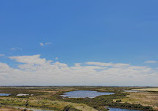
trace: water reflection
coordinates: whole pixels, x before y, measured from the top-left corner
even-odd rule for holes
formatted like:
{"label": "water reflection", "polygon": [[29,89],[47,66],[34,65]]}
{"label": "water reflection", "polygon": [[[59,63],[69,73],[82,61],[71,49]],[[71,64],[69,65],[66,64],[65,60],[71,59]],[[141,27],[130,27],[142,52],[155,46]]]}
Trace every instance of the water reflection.
{"label": "water reflection", "polygon": [[32,108],[28,108],[17,106],[13,106],[14,108],[23,109],[21,110],[28,109],[25,111],[29,110],[34,111],[53,111],[55,110],[50,110],[42,109]]}
{"label": "water reflection", "polygon": [[140,110],[133,110],[127,109],[115,108],[109,108],[109,111],[142,111]]}
{"label": "water reflection", "polygon": [[10,94],[2,93],[0,93],[0,96],[10,96]]}
{"label": "water reflection", "polygon": [[136,90],[123,90],[126,92],[139,92]]}
{"label": "water reflection", "polygon": [[71,98],[87,98],[85,97],[93,98],[97,96],[106,95],[110,95],[115,93],[107,92],[102,92],[92,91],[84,90],[80,90],[78,91],[72,91],[64,93],[65,94],[60,96]]}

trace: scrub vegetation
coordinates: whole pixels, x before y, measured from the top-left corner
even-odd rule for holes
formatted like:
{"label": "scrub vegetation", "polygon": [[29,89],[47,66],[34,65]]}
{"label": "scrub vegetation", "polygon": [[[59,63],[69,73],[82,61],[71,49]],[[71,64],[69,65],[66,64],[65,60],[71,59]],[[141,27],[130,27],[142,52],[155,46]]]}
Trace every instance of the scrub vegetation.
{"label": "scrub vegetation", "polygon": [[[45,109],[47,109],[59,111],[108,111],[108,107],[124,108],[129,109],[137,109],[147,111],[152,111],[157,110],[157,101],[158,93],[156,92],[124,92],[124,90],[138,89],[138,86],[137,88],[133,87],[89,87],[91,86],[83,87],[57,87],[53,86],[55,87],[0,87],[0,93],[7,93],[11,94],[10,96],[6,97],[0,97],[0,102],[1,106],[21,106],[25,108],[30,107]],[[90,90],[102,92],[113,92],[116,94],[110,95],[104,95],[93,98],[70,98],[59,96],[66,92],[72,91],[76,91],[74,90]],[[32,94],[32,96],[23,96],[17,97],[16,95],[18,94]],[[151,101],[155,99],[157,100],[153,101]]]}
{"label": "scrub vegetation", "polygon": [[148,92],[144,92],[130,93],[127,97],[122,99],[122,103],[123,102],[134,104],[142,104],[144,106],[150,106],[154,109],[158,111],[158,92],[152,91],[154,92],[150,91]]}
{"label": "scrub vegetation", "polygon": [[20,109],[9,107],[4,106],[0,106],[0,111],[22,111]]}

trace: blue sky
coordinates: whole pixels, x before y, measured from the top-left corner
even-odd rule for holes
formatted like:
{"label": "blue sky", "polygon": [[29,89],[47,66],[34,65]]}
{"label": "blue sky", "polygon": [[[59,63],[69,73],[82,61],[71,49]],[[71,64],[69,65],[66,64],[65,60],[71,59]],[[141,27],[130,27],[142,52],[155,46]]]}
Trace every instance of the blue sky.
{"label": "blue sky", "polygon": [[[12,67],[16,67],[18,63],[14,61],[9,59],[8,57],[13,56],[20,56],[35,55],[39,54],[42,58],[46,58],[48,60],[60,61],[61,63],[65,63],[71,66],[75,63],[92,62],[101,62],[124,63],[140,66],[149,66],[154,68],[157,67],[157,63],[151,64],[144,63],[144,61],[158,61],[158,30],[158,6],[157,8],[158,1],[156,0],[110,0],[42,0],[0,0],[0,54],[5,56],[0,56],[0,62],[9,64]],[[54,59],[58,56],[58,60]]]}
{"label": "blue sky", "polygon": [[[23,55],[40,54],[47,58],[55,57],[59,57],[62,61],[70,63],[76,62],[91,61],[129,62],[133,63],[137,62],[141,62],[147,59],[157,59],[158,55],[157,46],[158,40],[158,16],[157,12],[158,8],[157,5],[158,1],[154,0],[153,1],[143,0],[128,1],[124,0],[118,1],[117,0],[113,1],[102,0],[98,1],[94,0],[82,0],[78,1],[72,0],[46,0],[48,1],[40,0],[28,0],[22,1],[18,0],[14,1],[10,0],[2,0],[0,4],[0,13],[1,17],[0,24],[0,49],[1,53],[8,55]],[[51,42],[52,44],[46,47],[40,47],[39,42]],[[22,51],[11,52],[9,48],[21,48]]]}

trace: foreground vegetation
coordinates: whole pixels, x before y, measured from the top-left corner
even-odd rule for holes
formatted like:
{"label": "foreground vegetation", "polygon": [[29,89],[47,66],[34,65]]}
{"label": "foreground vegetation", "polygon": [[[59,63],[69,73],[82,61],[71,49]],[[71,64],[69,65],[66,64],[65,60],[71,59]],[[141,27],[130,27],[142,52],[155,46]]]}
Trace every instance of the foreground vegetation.
{"label": "foreground vegetation", "polygon": [[22,111],[19,109],[10,107],[0,106],[0,111]]}
{"label": "foreground vegetation", "polygon": [[158,111],[158,92],[153,91],[155,92],[150,91],[149,92],[145,92],[131,93],[128,95],[127,96],[127,97],[122,99],[122,102],[124,102],[132,104],[142,104],[144,106],[150,106],[157,111]]}
{"label": "foreground vegetation", "polygon": [[[9,93],[12,95],[8,97],[0,97],[0,101],[1,105],[19,106],[28,107],[43,108],[50,109],[58,111],[107,111],[108,106],[110,107],[114,107],[130,109],[137,109],[147,111],[152,111],[157,110],[155,106],[157,103],[156,101],[150,104],[149,103],[145,103],[145,100],[135,98],[137,94],[137,96],[141,96],[143,92],[134,93],[124,92],[124,90],[136,89],[133,87],[85,87],[1,87],[0,89],[0,93]],[[106,95],[100,96],[93,98],[64,98],[60,96],[62,94],[69,91],[73,91],[75,90],[93,90],[103,92],[113,92],[116,94],[112,95]],[[17,97],[16,95],[20,93],[27,94],[33,94],[33,96]],[[150,95],[150,94],[154,92],[145,92]],[[158,95],[158,93],[153,93],[157,95]]]}
{"label": "foreground vegetation", "polygon": [[48,99],[44,99],[32,98],[13,98],[9,97],[11,98],[4,98],[6,97],[0,99],[1,105],[5,105],[20,106],[26,107],[26,104],[28,104],[27,107],[32,107],[36,108],[49,109],[60,111],[63,111],[67,109],[75,109],[75,111],[96,111],[96,110],[84,104],[80,104],[67,102],[61,101],[52,101]]}
{"label": "foreground vegetation", "polygon": [[157,92],[158,90],[158,88],[143,88],[139,89],[134,89],[132,90],[143,91],[152,91]]}

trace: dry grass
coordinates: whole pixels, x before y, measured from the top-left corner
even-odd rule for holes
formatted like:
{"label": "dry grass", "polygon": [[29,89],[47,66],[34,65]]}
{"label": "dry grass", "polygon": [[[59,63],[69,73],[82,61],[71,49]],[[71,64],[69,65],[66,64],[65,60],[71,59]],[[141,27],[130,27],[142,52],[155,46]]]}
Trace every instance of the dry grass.
{"label": "dry grass", "polygon": [[6,107],[0,107],[0,111],[22,111],[19,109],[12,108]]}
{"label": "dry grass", "polygon": [[141,89],[132,89],[132,90],[145,91],[158,91],[158,88],[145,88]]}
{"label": "dry grass", "polygon": [[96,110],[95,109],[84,104],[72,103],[71,102],[57,101],[43,100],[39,100],[35,99],[37,100],[30,100],[30,104],[35,105],[33,106],[42,105],[43,107],[43,102],[46,106],[55,107],[62,110],[64,107],[70,105],[77,109],[81,110],[82,111],[98,111]]}
{"label": "dry grass", "polygon": [[[33,96],[29,98],[29,104],[35,107],[42,107],[46,106],[48,108],[56,108],[60,110],[63,110],[65,106],[69,105],[72,106],[77,109],[84,111],[97,111],[97,110],[84,104],[75,103],[60,101],[55,101],[57,100],[53,101],[45,98],[49,98],[51,97],[59,92],[68,91],[74,90],[77,88],[65,87],[58,87],[60,88],[50,89],[37,89],[39,90],[33,89],[28,90],[31,92],[43,92],[46,94],[35,96]],[[28,98],[22,98],[6,97],[0,97],[0,102],[4,102],[9,105],[21,106],[25,104],[27,99]],[[6,111],[19,111],[17,110],[12,110],[6,109]],[[4,108],[2,111],[5,111]],[[1,109],[0,110],[1,111]]]}
{"label": "dry grass", "polygon": [[151,106],[157,111],[158,111],[158,93],[148,92],[139,92],[135,93],[129,93],[131,94],[126,97],[128,98],[123,98],[122,101],[124,102],[136,104],[141,104],[145,106]]}
{"label": "dry grass", "polygon": [[[63,108],[69,105],[74,107],[74,108],[78,109],[82,111],[98,111],[96,110],[95,109],[84,104],[73,103],[69,102],[59,101],[53,101],[46,99],[40,99],[34,98],[30,98],[29,100],[29,104],[35,107],[40,107],[45,106],[49,108],[54,108],[54,107],[60,110],[61,110],[65,109]],[[5,97],[1,97],[0,99],[2,100],[0,101],[5,100],[7,104],[8,103],[12,103],[10,104],[15,103],[17,103],[17,105],[24,105],[26,101],[26,99],[22,98],[10,98],[12,97],[7,98],[7,101]],[[9,111],[11,110],[7,110],[5,111]],[[18,111],[17,109],[16,111]]]}

